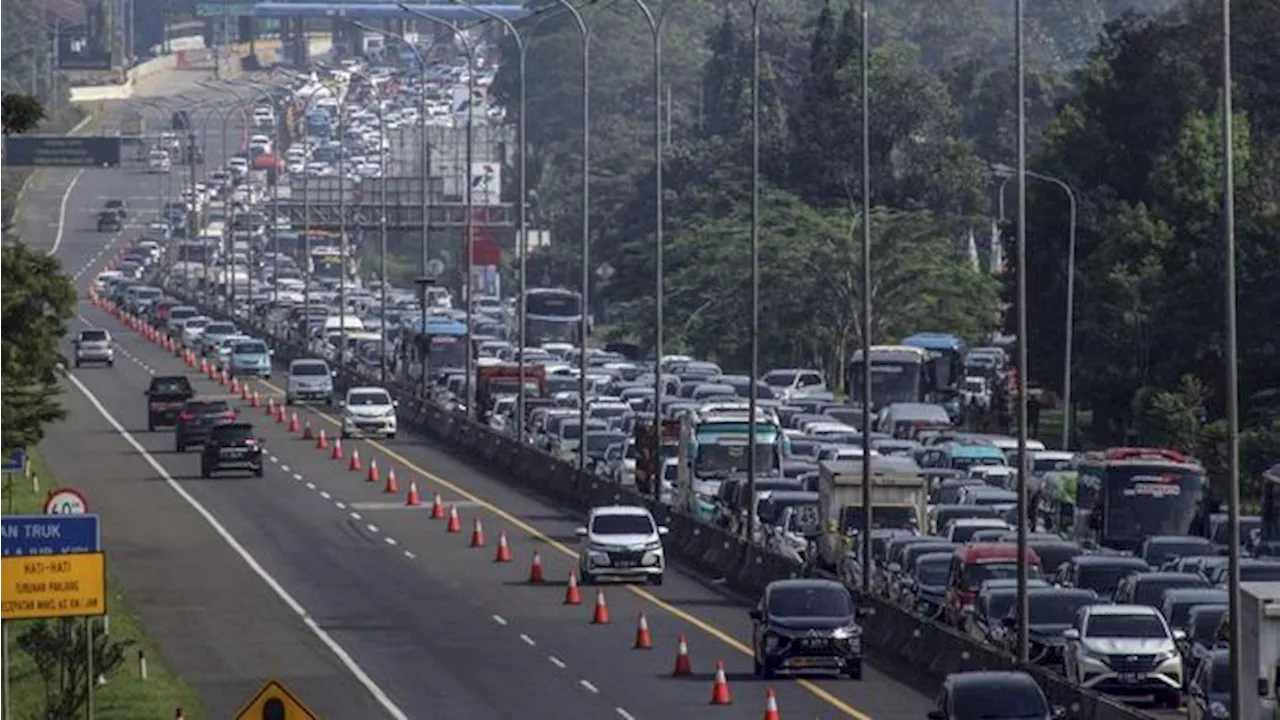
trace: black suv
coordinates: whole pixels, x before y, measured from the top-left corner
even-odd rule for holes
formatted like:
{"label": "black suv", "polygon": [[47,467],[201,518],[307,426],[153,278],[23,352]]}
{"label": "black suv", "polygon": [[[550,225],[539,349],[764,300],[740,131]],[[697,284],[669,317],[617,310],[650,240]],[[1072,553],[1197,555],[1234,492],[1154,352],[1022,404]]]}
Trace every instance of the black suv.
{"label": "black suv", "polygon": [[250,470],[257,478],[264,475],[262,441],[254,435],[253,424],[245,422],[230,422],[214,425],[211,429],[209,436],[204,445],[201,457],[201,477],[210,478],[217,472],[228,469],[241,469]]}
{"label": "black suv", "polygon": [[178,414],[175,430],[175,452],[184,452],[189,446],[203,444],[209,436],[213,427],[219,423],[235,421],[236,413],[226,400],[214,399],[195,399],[187,402]]}
{"label": "black suv", "polygon": [[753,635],[755,674],[764,679],[772,678],[777,671],[845,673],[854,680],[862,678],[862,630],[857,621],[863,612],[855,606],[851,593],[839,582],[817,579],[789,579],[772,582],[766,588],[758,606],[749,612],[754,622]]}
{"label": "black suv", "polygon": [[151,380],[150,386],[146,392],[148,411],[148,431],[153,431],[159,426],[177,426],[180,411],[195,393],[188,379],[184,376],[155,376]]}
{"label": "black suv", "polygon": [[121,214],[114,210],[104,210],[99,213],[97,220],[97,232],[118,232],[122,230],[123,226]]}

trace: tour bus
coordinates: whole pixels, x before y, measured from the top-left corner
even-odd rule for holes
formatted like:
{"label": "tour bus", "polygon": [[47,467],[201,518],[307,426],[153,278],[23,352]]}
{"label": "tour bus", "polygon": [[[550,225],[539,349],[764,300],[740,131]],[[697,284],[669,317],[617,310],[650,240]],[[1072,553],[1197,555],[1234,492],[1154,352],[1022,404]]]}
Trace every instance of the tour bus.
{"label": "tour bus", "polygon": [[524,346],[538,346],[550,342],[567,342],[577,345],[580,339],[584,308],[581,293],[563,289],[535,288],[525,292],[525,323],[523,341]]}
{"label": "tour bus", "polygon": [[[923,380],[926,351],[920,348],[907,346],[872,346],[870,350],[871,404],[873,411],[895,403],[917,403],[923,400],[925,390]],[[864,368],[869,364],[864,362],[862,350],[855,352],[850,364],[847,379],[849,399],[855,403],[862,403]]]}

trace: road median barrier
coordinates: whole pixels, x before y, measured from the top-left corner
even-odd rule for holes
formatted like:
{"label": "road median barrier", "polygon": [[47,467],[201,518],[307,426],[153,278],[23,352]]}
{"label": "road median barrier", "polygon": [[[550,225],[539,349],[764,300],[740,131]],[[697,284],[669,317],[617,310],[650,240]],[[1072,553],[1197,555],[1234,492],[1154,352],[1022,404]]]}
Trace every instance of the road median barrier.
{"label": "road median barrier", "polygon": [[[420,396],[421,385],[393,383],[385,386],[400,403],[401,422],[459,460],[492,472],[497,479],[574,510],[580,518],[600,501],[648,506],[670,529],[666,544],[669,556],[712,580],[722,580],[734,591],[748,597],[757,597],[771,581],[805,576],[804,566],[792,559],[770,551],[676,509],[658,505],[652,497],[642,495],[633,488],[615,484],[505,434]],[[860,599],[871,614],[864,623],[864,642],[876,654],[919,673],[922,679],[939,684],[947,674],[964,671],[1020,669],[1014,657],[997,648],[975,641],[951,627],[926,618],[877,596]],[[1023,668],[1034,676],[1054,704],[1063,708],[1069,720],[1146,720],[1153,716],[1088,690],[1075,687],[1038,665]],[[316,357],[308,348],[287,338],[273,338],[276,360],[286,366],[294,359]],[[381,384],[376,377],[353,368],[339,368],[334,388],[341,394],[349,387]],[[213,318],[230,319],[219,309],[172,287],[168,292]],[[267,328],[250,325],[245,330],[272,339],[273,335]],[[246,326],[245,318],[233,318],[240,326]]]}

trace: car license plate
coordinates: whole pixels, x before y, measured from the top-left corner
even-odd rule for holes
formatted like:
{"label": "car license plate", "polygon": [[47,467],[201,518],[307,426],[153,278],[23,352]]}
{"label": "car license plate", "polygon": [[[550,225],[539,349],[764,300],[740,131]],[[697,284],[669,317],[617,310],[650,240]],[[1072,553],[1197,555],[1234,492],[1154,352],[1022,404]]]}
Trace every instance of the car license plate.
{"label": "car license plate", "polygon": [[814,667],[824,664],[824,661],[818,658],[799,657],[801,658],[791,658],[788,664],[794,667]]}
{"label": "car license plate", "polygon": [[806,638],[803,642],[803,646],[809,648],[819,648],[826,647],[828,641],[824,638]]}
{"label": "car license plate", "polygon": [[230,458],[235,458],[244,456],[246,454],[246,450],[240,449],[223,449],[219,452],[221,457]]}
{"label": "car license plate", "polygon": [[625,569],[634,568],[636,565],[635,561],[625,560],[614,561],[614,566],[621,569]]}
{"label": "car license plate", "polygon": [[1119,678],[1120,682],[1126,684],[1137,684],[1141,682],[1144,677],[1138,673],[1120,673]]}

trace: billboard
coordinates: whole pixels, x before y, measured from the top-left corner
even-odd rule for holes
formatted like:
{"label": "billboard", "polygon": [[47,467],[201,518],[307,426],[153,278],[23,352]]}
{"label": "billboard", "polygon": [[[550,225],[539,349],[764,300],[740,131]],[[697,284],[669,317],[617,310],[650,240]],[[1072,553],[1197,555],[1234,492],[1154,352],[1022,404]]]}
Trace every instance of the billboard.
{"label": "billboard", "polygon": [[4,138],[5,166],[56,167],[120,167],[122,140],[119,136],[14,135]]}

